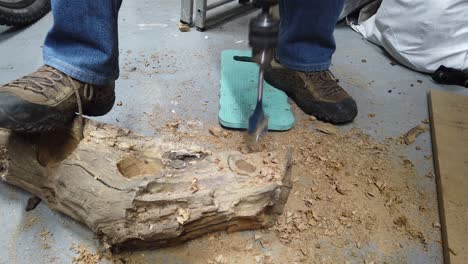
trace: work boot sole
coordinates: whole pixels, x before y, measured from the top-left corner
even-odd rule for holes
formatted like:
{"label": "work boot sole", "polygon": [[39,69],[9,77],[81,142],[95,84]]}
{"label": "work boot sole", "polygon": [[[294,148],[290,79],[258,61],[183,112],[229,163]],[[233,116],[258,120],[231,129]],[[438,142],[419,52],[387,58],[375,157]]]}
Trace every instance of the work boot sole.
{"label": "work boot sole", "polygon": [[[299,81],[296,82],[286,81],[287,78],[291,78],[292,71],[284,72],[280,70],[274,70],[270,69],[265,72],[265,81],[274,87],[285,92],[297,105],[303,111],[307,114],[315,116],[319,120],[335,124],[342,124],[350,122],[354,119],[357,114],[357,107],[355,102],[351,97],[337,102],[331,102],[319,101],[313,98],[305,89],[301,89],[305,84]],[[279,75],[282,78],[278,78]]]}
{"label": "work boot sole", "polygon": [[[15,95],[7,92],[5,93],[0,93],[3,102],[8,102],[8,103],[0,105],[0,114],[3,118],[0,122],[2,128],[10,129],[16,132],[29,133],[43,132],[66,128],[76,115],[76,113],[67,111],[62,111],[54,107],[43,105],[34,104],[26,101]],[[111,99],[96,106],[91,106],[83,109],[83,114],[89,116],[102,116],[109,112],[113,107],[115,100],[115,94]],[[33,122],[24,122],[18,119],[31,120],[36,120]],[[33,115],[31,117],[25,115]]]}
{"label": "work boot sole", "polygon": [[337,114],[342,111],[337,111],[337,108],[356,108],[356,104],[354,100],[350,99],[346,99],[338,104],[336,103],[330,103],[315,101],[305,101],[294,93],[286,92],[286,93],[306,114],[315,116],[319,120],[327,122],[334,124],[342,124],[351,122],[357,114],[356,112],[350,112],[346,115],[341,113]]}

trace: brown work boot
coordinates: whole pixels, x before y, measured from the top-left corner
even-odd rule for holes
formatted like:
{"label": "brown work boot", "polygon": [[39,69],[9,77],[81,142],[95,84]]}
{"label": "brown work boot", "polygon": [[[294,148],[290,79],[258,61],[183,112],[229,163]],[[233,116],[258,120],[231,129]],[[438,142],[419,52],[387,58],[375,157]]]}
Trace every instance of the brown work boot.
{"label": "brown work boot", "polygon": [[357,107],[355,102],[351,96],[342,88],[338,85],[337,81],[329,71],[313,72],[306,72],[291,70],[281,65],[274,61],[271,68],[265,71],[265,79],[268,83],[277,88],[286,92],[289,97],[306,113],[314,116],[320,120],[336,124],[351,122],[357,116]]}
{"label": "brown work boot", "polygon": [[83,115],[96,116],[103,115],[110,111],[115,101],[114,84],[103,86],[91,85],[78,81],[51,67],[47,66],[42,66],[35,72],[0,87],[0,127],[10,129],[21,132],[35,132],[52,130],[58,128],[65,127],[81,109]]}

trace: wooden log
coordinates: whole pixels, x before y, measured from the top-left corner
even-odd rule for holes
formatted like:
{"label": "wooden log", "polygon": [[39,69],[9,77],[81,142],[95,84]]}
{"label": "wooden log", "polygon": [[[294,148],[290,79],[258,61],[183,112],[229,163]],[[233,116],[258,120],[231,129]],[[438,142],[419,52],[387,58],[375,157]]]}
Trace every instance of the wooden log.
{"label": "wooden log", "polygon": [[42,199],[53,209],[63,213],[84,224],[94,231],[106,246],[115,248],[162,247],[178,244],[214,231],[225,230],[229,232],[266,227],[273,223],[277,215],[282,213],[292,184],[290,177],[291,152],[242,154],[236,151],[218,152],[187,142],[168,142],[160,138],[143,137],[127,130],[85,119],[82,140],[77,135],[77,120],[69,130],[38,135],[25,135],[1,131],[0,136],[1,160],[0,175],[3,180],[28,191]]}

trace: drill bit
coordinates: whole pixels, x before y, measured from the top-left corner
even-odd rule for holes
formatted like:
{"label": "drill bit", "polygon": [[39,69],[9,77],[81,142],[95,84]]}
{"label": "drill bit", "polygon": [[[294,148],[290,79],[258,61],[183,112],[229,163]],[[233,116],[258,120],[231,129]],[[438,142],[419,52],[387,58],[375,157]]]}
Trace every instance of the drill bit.
{"label": "drill bit", "polygon": [[[262,7],[262,12],[256,17],[251,20],[249,24],[249,46],[252,47],[252,60],[250,61],[257,63],[259,67],[258,92],[256,107],[252,115],[250,116],[248,126],[248,134],[254,137],[256,143],[258,142],[261,135],[268,131],[268,117],[264,114],[262,101],[263,97],[264,70],[269,68],[274,55],[275,49],[278,43],[279,25],[279,21],[272,17],[269,11],[271,6],[277,4],[278,0],[255,0],[255,3]],[[239,59],[246,61],[244,57]]]}
{"label": "drill bit", "polygon": [[263,96],[264,70],[261,66],[259,72],[257,101],[255,109],[252,115],[250,116],[248,126],[248,131],[249,135],[253,136],[257,143],[262,134],[268,132],[268,116],[265,116],[263,109]]}

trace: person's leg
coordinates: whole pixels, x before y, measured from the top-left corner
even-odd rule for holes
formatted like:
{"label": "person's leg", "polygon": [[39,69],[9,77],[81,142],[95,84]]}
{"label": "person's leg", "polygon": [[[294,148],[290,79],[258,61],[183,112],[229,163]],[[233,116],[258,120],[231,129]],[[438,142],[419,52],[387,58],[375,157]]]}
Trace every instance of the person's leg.
{"label": "person's leg", "polygon": [[281,26],[280,30],[279,45],[277,51],[277,58],[281,64],[293,70],[306,71],[320,71],[327,70],[330,65],[332,56],[336,49],[333,33],[339,15],[343,7],[344,0],[281,0],[280,5]]}
{"label": "person's leg", "polygon": [[118,75],[118,51],[117,16],[122,0],[73,0],[69,1],[57,0],[52,0],[52,11],[54,19],[54,23],[46,39],[43,51],[44,63],[46,64],[33,73],[0,87],[0,127],[7,128],[17,131],[32,132],[50,130],[66,126],[73,118],[77,112],[93,116],[103,115],[112,109],[115,99],[114,82]]}
{"label": "person's leg", "polygon": [[54,23],[46,38],[43,51],[43,58],[46,65],[53,67],[70,76],[83,82],[98,85],[104,85],[112,83],[117,78],[119,73],[118,62],[118,34],[117,19],[118,13],[122,0],[103,0],[99,1],[87,0],[74,0],[70,1],[56,0],[51,0]]}
{"label": "person's leg", "polygon": [[281,21],[279,43],[276,56],[278,62],[272,62],[272,68],[265,72],[265,80],[272,85],[286,92],[305,113],[313,115],[322,120],[334,123],[344,123],[352,121],[358,113],[355,101],[341,88],[328,70],[335,47],[333,33],[339,14],[343,7],[344,0],[280,0],[280,11]]}

